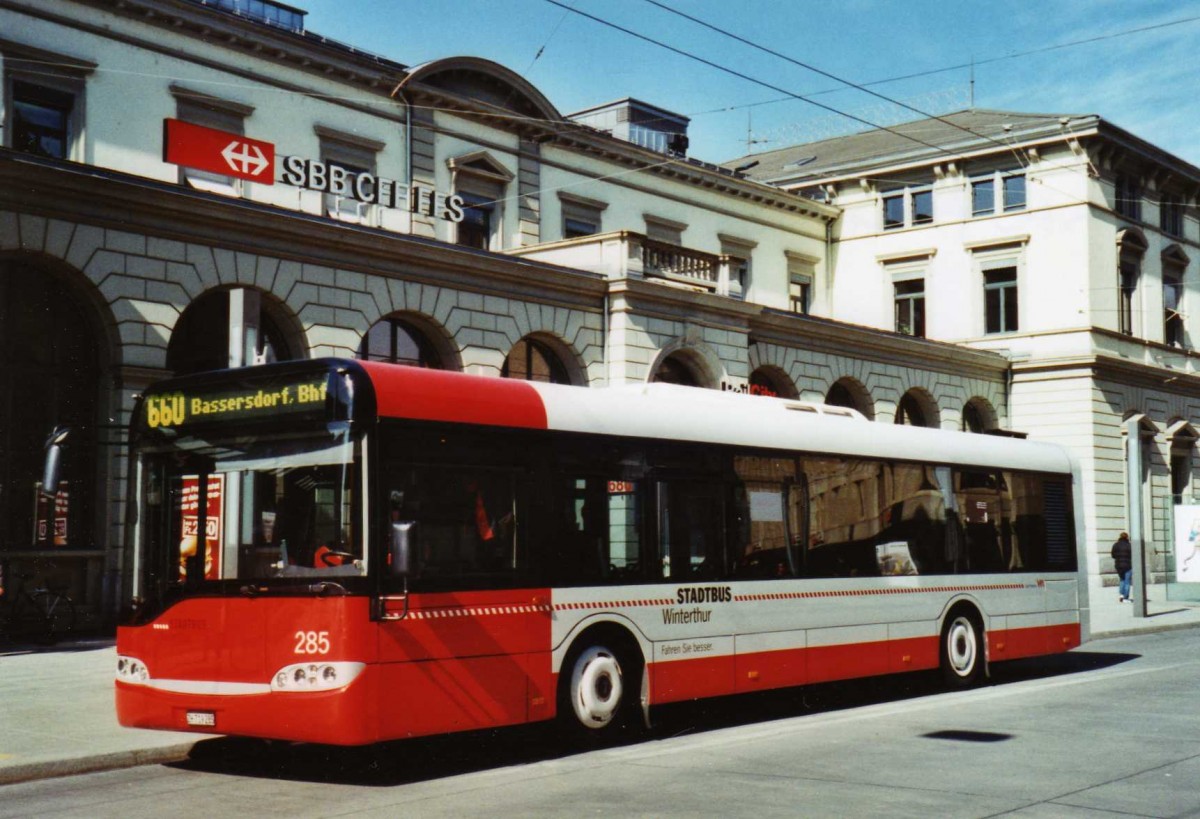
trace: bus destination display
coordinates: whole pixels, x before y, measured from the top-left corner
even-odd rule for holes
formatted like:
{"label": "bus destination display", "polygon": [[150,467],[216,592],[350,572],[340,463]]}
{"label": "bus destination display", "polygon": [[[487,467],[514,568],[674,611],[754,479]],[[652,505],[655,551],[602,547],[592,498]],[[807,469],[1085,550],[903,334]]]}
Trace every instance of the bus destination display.
{"label": "bus destination display", "polygon": [[275,384],[232,391],[227,389],[217,392],[166,392],[147,396],[144,405],[144,422],[147,429],[174,428],[198,423],[234,420],[250,420],[272,417],[282,413],[290,415],[307,412],[319,412],[324,411],[327,393],[327,382],[323,377],[319,380],[279,386]]}

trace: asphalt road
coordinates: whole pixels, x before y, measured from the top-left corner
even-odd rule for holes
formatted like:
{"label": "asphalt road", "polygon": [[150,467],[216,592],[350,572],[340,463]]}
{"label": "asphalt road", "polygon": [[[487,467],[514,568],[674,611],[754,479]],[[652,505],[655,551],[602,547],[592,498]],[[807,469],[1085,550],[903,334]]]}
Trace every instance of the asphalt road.
{"label": "asphalt road", "polygon": [[1200,628],[1096,641],[1068,655],[1001,666],[987,685],[965,692],[943,692],[933,676],[912,675],[675,707],[660,711],[654,731],[618,747],[585,749],[569,745],[551,729],[534,727],[395,743],[369,749],[349,750],[219,739],[201,742],[189,762],[0,787],[0,817],[204,817],[247,814],[296,817],[631,816],[802,816],[973,817],[1200,816]]}

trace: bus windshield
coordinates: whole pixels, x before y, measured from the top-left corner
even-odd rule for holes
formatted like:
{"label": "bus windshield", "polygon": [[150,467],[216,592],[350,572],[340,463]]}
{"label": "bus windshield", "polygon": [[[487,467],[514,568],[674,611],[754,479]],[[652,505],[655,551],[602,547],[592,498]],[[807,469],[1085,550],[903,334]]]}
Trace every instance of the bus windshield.
{"label": "bus windshield", "polygon": [[140,577],[145,586],[138,596],[171,598],[182,594],[266,590],[272,585],[328,579],[340,582],[367,574],[366,557],[361,529],[361,494],[356,444],[349,423],[337,422],[307,434],[247,436],[227,439],[186,436],[143,453],[139,461],[142,534]]}

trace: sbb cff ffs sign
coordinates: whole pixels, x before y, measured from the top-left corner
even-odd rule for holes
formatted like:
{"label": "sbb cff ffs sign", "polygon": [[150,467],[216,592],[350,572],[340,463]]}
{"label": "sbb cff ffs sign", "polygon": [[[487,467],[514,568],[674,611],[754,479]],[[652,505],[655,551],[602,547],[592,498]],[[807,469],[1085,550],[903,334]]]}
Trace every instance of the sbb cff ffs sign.
{"label": "sbb cff ffs sign", "polygon": [[460,195],[443,193],[421,184],[407,184],[366,171],[351,171],[333,163],[290,155],[277,156],[271,143],[168,118],[164,123],[164,161],[171,163],[268,185],[280,183],[375,205],[434,217],[457,223],[463,221],[466,205]]}
{"label": "sbb cff ffs sign", "polygon": [[273,143],[266,142],[173,119],[165,119],[164,124],[164,161],[170,163],[269,185],[275,183],[275,152]]}

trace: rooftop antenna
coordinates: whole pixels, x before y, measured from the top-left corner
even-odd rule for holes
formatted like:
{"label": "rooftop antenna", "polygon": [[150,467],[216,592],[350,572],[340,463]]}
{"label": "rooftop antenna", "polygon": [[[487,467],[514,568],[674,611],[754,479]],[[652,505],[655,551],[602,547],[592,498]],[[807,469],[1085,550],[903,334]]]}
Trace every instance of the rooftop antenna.
{"label": "rooftop antenna", "polygon": [[766,139],[754,139],[752,133],[752,109],[747,108],[747,125],[746,148],[746,154],[752,153],[754,145],[770,142]]}
{"label": "rooftop antenna", "polygon": [[971,110],[975,110],[975,61],[972,53],[970,67],[969,94],[969,106]]}

